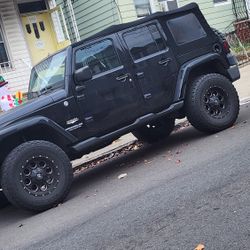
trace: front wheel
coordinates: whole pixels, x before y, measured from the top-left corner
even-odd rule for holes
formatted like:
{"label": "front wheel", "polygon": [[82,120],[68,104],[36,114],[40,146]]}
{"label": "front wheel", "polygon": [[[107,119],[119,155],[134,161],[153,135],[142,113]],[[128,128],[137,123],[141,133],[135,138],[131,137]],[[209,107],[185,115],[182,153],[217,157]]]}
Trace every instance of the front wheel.
{"label": "front wheel", "polygon": [[239,98],[236,90],[231,82],[225,76],[218,74],[210,74],[204,75],[198,78],[188,86],[187,94],[185,100],[185,108],[188,119],[193,126],[197,129],[203,132],[210,133],[218,132],[227,128],[231,127],[235,122],[238,116],[239,112]]}
{"label": "front wheel", "polygon": [[175,124],[175,119],[173,118],[162,118],[143,126],[132,132],[133,134],[138,140],[149,143],[154,143],[158,141],[162,140],[169,136],[172,131],[173,131]]}
{"label": "front wheel", "polygon": [[7,157],[2,166],[2,178],[1,182],[3,191],[8,200],[15,206],[26,209],[36,211],[43,211],[55,206],[62,202],[68,193],[70,189],[73,178],[73,170],[69,159],[62,149],[52,143],[45,141],[30,141],[22,144],[13,150]]}

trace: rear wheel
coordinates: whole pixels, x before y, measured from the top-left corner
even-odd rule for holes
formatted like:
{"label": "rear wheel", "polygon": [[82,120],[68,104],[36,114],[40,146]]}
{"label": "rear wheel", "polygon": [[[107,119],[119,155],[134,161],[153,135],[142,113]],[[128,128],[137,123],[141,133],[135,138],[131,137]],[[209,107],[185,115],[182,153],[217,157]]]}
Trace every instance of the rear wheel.
{"label": "rear wheel", "polygon": [[55,206],[62,202],[68,193],[69,192],[73,177],[73,172],[70,161],[64,151],[54,144],[44,141],[30,141],[22,144],[13,150],[7,157],[2,166],[2,185],[3,191],[8,200],[14,205],[21,208],[37,211],[42,211]]}
{"label": "rear wheel", "polygon": [[137,129],[138,130],[133,131],[133,135],[139,140],[144,142],[151,143],[158,142],[156,141],[162,140],[169,136],[172,131],[173,131],[175,123],[175,119],[173,118],[161,118],[161,119],[151,122],[151,123]]}
{"label": "rear wheel", "polygon": [[210,74],[204,75],[196,79],[188,88],[187,94],[185,100],[185,107],[188,119],[193,126],[199,130],[203,132],[211,133],[218,132],[227,128],[231,127],[235,122],[238,116],[239,112],[239,100],[238,95],[236,90],[230,81],[226,77],[219,74]]}

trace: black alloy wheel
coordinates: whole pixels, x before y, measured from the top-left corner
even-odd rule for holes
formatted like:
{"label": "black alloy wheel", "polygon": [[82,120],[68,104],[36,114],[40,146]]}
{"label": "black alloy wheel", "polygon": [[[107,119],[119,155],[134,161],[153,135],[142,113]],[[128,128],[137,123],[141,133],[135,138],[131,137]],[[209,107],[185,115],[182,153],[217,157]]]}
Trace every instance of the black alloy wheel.
{"label": "black alloy wheel", "polygon": [[209,115],[214,118],[220,119],[224,117],[228,111],[227,112],[228,100],[228,95],[224,89],[220,87],[214,86],[207,90],[204,96],[204,105]]}
{"label": "black alloy wheel", "polygon": [[197,129],[203,132],[208,133],[213,133],[221,131],[230,127],[234,124],[237,119],[239,112],[239,99],[238,94],[235,88],[228,78],[222,75],[215,73],[203,75],[197,78],[192,82],[188,84],[187,92],[185,98],[185,109],[187,117],[190,123]]}
{"label": "black alloy wheel", "polygon": [[68,157],[63,150],[53,143],[45,141],[30,141],[22,144],[15,148],[6,158],[2,166],[2,170],[1,183],[4,194],[11,204],[24,209],[35,211],[44,211],[57,205],[63,201],[69,192],[73,178],[73,171],[71,163]]}

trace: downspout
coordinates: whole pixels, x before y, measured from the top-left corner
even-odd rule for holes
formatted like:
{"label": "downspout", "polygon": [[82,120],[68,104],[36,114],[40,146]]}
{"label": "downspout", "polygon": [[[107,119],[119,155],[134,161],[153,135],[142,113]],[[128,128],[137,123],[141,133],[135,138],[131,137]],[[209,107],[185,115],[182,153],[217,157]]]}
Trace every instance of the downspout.
{"label": "downspout", "polygon": [[70,17],[71,19],[74,32],[76,40],[76,41],[80,41],[81,40],[77,24],[76,20],[73,6],[71,0],[67,0],[67,5],[70,13]]}

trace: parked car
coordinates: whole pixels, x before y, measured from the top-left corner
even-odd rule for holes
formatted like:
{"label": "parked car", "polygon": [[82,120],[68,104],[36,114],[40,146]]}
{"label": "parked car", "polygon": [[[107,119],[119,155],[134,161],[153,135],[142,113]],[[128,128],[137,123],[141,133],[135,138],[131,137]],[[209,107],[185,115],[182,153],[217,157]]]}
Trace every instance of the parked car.
{"label": "parked car", "polygon": [[85,40],[72,44],[66,49],[44,60],[32,69],[28,94],[28,102],[0,116],[1,174],[1,186],[4,194],[13,205],[21,208],[38,211],[46,210],[62,202],[69,192],[73,176],[71,161],[85,154],[103,147],[111,143],[122,135],[131,132],[140,140],[151,143],[168,137],[174,127],[175,119],[187,117],[191,124],[199,130],[208,133],[214,133],[230,127],[236,121],[239,111],[239,100],[238,95],[232,83],[241,77],[235,57],[231,54],[228,43],[208,25],[197,4],[190,4],[176,10],[165,13],[157,13],[130,23],[113,26]]}

